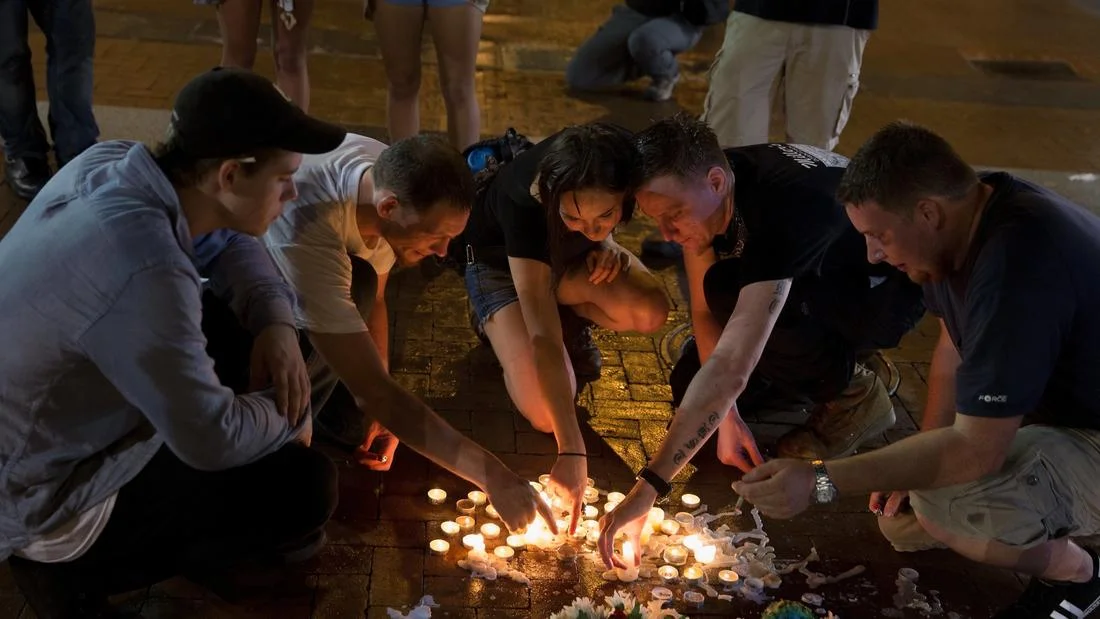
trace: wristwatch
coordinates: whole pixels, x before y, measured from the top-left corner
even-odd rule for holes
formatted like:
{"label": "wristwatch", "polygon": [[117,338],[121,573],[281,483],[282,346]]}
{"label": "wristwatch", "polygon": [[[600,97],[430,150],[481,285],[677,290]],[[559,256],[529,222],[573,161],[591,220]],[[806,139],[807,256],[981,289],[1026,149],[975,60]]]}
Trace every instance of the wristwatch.
{"label": "wristwatch", "polygon": [[672,491],[672,487],[670,483],[662,478],[647,467],[640,470],[636,477],[637,480],[644,481],[653,487],[656,491],[659,499],[667,497]]}
{"label": "wristwatch", "polygon": [[822,460],[813,460],[811,463],[814,469],[815,475],[815,484],[812,496],[815,504],[825,504],[830,503],[836,500],[839,494],[827,471],[825,464]]}

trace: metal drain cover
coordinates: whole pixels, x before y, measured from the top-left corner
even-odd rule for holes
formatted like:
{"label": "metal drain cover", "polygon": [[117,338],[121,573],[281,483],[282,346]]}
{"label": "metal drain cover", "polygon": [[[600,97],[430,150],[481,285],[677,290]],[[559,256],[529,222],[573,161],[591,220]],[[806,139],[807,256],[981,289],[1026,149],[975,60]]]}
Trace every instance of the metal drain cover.
{"label": "metal drain cover", "polygon": [[1010,60],[970,59],[970,64],[980,71],[990,76],[1029,80],[1054,81],[1078,81],[1082,79],[1068,62],[1054,60]]}

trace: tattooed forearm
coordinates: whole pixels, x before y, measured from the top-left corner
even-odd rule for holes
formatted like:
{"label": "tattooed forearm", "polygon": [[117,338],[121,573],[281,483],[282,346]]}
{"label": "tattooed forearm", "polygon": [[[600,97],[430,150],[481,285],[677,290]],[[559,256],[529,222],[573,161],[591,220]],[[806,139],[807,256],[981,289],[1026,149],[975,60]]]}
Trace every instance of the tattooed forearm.
{"label": "tattooed forearm", "polygon": [[708,436],[717,426],[722,417],[716,412],[711,412],[707,418],[696,430],[695,434],[689,438],[673,456],[673,462],[678,467],[684,460],[689,459],[687,455],[703,444]]}
{"label": "tattooed forearm", "polygon": [[769,305],[769,314],[775,314],[780,309],[787,284],[786,280],[782,280],[777,282],[773,296],[773,297]]}

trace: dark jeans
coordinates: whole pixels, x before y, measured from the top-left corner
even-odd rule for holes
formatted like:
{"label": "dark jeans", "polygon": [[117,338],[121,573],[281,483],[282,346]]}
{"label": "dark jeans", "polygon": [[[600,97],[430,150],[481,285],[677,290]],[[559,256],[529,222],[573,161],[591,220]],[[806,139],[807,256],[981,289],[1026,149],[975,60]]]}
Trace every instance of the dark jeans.
{"label": "dark jeans", "polygon": [[[295,442],[251,464],[216,472],[199,471],[184,464],[164,446],[136,477],[121,488],[107,526],[89,550],[77,560],[65,563],[43,564],[15,557],[9,559],[15,580],[41,619],[87,616],[90,611],[84,600],[141,588],[177,575],[188,575],[228,566],[245,559],[274,559],[319,541],[338,500],[337,469],[327,456]],[[208,349],[222,383],[240,392],[247,388],[251,339],[227,305],[208,292],[204,296],[203,330],[209,341]]]}
{"label": "dark jeans", "polygon": [[10,561],[14,578],[41,619],[79,617],[88,612],[79,597],[109,595],[146,587],[171,577],[228,566],[242,559],[276,557],[280,551],[295,549],[317,538],[337,505],[337,470],[325,454],[298,444],[291,444],[249,465],[218,472],[192,470],[164,446],[146,467],[120,490],[108,524],[89,551],[73,562],[44,564],[13,557]]}
{"label": "dark jeans", "polygon": [[13,158],[46,157],[50,147],[38,116],[30,50],[27,40],[29,13],[46,36],[47,69],[48,120],[58,160],[62,165],[96,142],[100,132],[92,111],[93,71],[95,27],[91,0],[1,0],[0,5],[0,133],[7,156]]}
{"label": "dark jeans", "polygon": [[[850,381],[857,357],[867,351],[896,346],[902,337],[915,326],[924,313],[921,289],[902,274],[892,270],[886,272],[886,279],[874,287],[868,287],[867,275],[799,281],[794,284],[748,385],[738,400],[739,410],[752,412],[779,400],[804,399],[820,405],[837,397]],[[733,283],[738,281],[739,259],[726,259],[714,264],[705,274],[704,291],[708,306],[721,324],[726,324],[733,311],[741,290]],[[670,375],[674,404],[678,406],[700,366],[697,349],[689,345]]]}

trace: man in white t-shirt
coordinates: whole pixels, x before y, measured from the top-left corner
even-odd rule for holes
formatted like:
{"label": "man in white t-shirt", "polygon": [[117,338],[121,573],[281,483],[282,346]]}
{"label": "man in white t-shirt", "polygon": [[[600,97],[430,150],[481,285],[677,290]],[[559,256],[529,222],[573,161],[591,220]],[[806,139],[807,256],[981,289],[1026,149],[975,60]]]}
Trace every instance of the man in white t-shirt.
{"label": "man in white t-shirt", "polygon": [[[264,238],[271,256],[297,295],[296,319],[299,327],[308,333],[307,354],[318,433],[350,448],[359,447],[357,455],[362,464],[377,470],[389,469],[398,441],[377,419],[387,417],[377,399],[377,382],[388,374],[388,316],[385,300],[385,286],[393,264],[412,265],[431,255],[445,256],[449,242],[465,228],[473,193],[472,175],[459,153],[441,139],[425,136],[409,138],[389,147],[379,141],[349,133],[339,148],[322,156],[305,157],[295,177],[299,195],[271,226]],[[378,406],[364,412],[374,420],[366,430],[353,399]]]}

